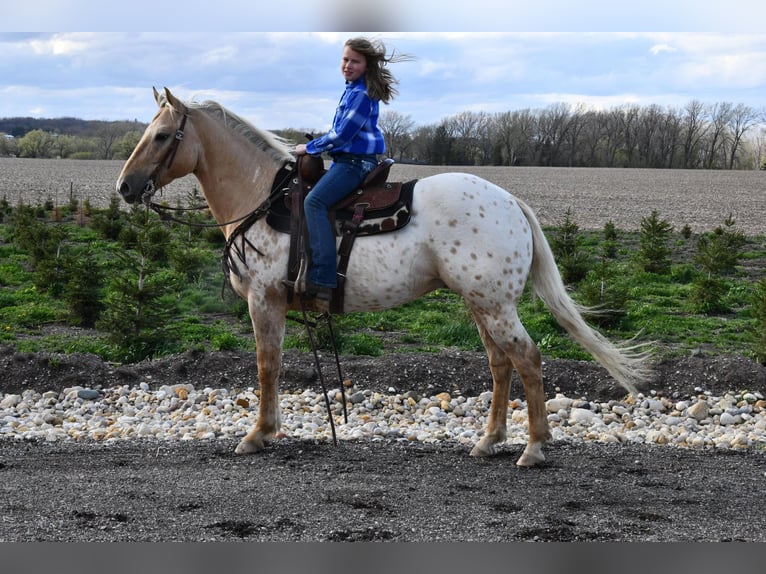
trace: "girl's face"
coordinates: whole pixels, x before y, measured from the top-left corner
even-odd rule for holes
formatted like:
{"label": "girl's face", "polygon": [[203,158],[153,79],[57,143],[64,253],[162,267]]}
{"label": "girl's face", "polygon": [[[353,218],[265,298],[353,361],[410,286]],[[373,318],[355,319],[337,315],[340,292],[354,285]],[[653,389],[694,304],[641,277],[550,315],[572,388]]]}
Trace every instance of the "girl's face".
{"label": "girl's face", "polygon": [[365,74],[367,65],[365,56],[355,51],[348,46],[345,46],[343,52],[341,62],[341,71],[344,77],[347,82],[352,82],[363,76]]}

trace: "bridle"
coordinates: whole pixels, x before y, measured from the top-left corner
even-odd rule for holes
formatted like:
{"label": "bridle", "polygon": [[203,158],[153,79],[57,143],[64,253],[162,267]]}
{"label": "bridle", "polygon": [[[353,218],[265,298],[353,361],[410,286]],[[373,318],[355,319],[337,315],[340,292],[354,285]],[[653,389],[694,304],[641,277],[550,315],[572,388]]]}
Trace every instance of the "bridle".
{"label": "bridle", "polygon": [[268,198],[252,212],[227,222],[206,224],[202,223],[194,223],[176,218],[168,213],[172,211],[181,212],[209,209],[207,205],[198,206],[187,208],[175,208],[159,204],[151,200],[157,189],[156,183],[158,175],[163,168],[170,169],[176,156],[179,146],[184,137],[184,130],[189,114],[188,110],[184,109],[180,125],[176,131],[173,140],[155,169],[150,175],[141,196],[141,202],[153,210],[164,220],[170,220],[187,225],[197,227],[223,227],[236,223],[245,222],[248,227],[267,213],[274,199],[283,193],[285,184],[290,178],[294,168],[293,164],[289,162],[278,171],[272,186],[272,192]]}
{"label": "bridle", "polygon": [[163,168],[170,169],[176,156],[180,143],[184,137],[184,129],[189,115],[188,110],[184,110],[180,125],[176,131],[174,137],[163,158],[151,174],[142,193],[141,202],[147,205],[155,205],[150,201],[157,189],[156,185],[157,177],[160,172]]}

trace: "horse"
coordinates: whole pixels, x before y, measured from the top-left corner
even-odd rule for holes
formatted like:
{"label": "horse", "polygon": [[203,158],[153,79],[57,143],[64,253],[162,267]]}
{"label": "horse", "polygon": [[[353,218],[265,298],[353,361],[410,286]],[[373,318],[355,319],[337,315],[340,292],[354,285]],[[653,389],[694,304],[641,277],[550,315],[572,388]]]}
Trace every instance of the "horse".
{"label": "horse", "polygon": [[[473,174],[446,172],[415,181],[410,224],[395,232],[358,238],[348,264],[345,285],[345,312],[376,311],[404,304],[438,288],[447,288],[462,296],[475,321],[486,352],[493,383],[492,397],[485,433],[469,453],[480,458],[496,454],[505,441],[511,377],[514,369],[519,373],[527,403],[528,440],[517,464],[526,468],[544,462],[543,445],[551,437],[546,410],[540,351],[519,320],[517,305],[529,279],[533,293],[543,301],[560,325],[630,394],[636,394],[638,385],[647,380],[646,351],[633,344],[614,344],[589,325],[583,316],[589,309],[577,304],[568,294],[548,243],[532,208],[506,190]],[[287,312],[300,309],[300,301],[289,296],[285,282],[291,236],[276,231],[262,218],[277,176],[296,161],[288,142],[254,125],[214,101],[183,102],[167,89],[153,92],[159,109],[124,165],[115,186],[126,203],[149,202],[156,190],[189,173],[196,176],[209,209],[228,241],[236,231],[240,221],[255,214],[242,240],[243,252],[227,277],[234,291],[247,301],[256,343],[257,375],[260,391],[257,422],[236,446],[235,454],[259,453],[277,437],[280,426],[278,387]]]}

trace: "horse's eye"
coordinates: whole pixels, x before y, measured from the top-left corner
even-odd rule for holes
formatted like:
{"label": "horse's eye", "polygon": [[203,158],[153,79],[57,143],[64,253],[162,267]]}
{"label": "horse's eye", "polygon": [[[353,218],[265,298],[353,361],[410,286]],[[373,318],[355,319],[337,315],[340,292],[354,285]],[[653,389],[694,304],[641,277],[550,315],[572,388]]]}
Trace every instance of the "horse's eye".
{"label": "horse's eye", "polygon": [[160,132],[155,135],[155,142],[160,143],[162,143],[166,141],[170,136],[169,134],[161,132]]}

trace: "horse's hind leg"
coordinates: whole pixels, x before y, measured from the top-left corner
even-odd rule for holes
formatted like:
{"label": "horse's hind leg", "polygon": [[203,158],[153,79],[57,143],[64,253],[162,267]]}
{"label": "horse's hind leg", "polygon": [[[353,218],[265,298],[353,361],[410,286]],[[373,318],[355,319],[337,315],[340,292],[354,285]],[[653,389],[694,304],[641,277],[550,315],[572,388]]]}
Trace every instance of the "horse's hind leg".
{"label": "horse's hind leg", "polygon": [[[497,445],[506,439],[506,424],[511,375],[514,367],[518,371],[523,384],[527,403],[529,434],[529,441],[522,455],[516,463],[520,466],[532,466],[545,460],[541,447],[551,437],[546,414],[544,391],[542,381],[541,354],[518,320],[499,329],[495,326],[486,327],[487,321],[481,320],[477,314],[480,333],[488,352],[493,381],[493,397],[486,434],[471,452],[471,456],[486,456],[496,453]],[[499,333],[509,333],[510,337],[501,337]],[[490,334],[490,328],[495,334]]]}

